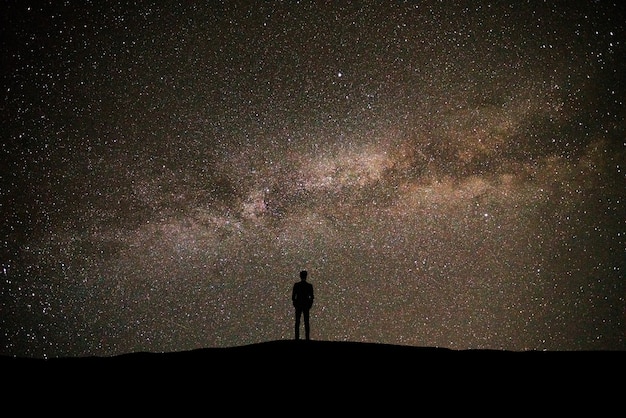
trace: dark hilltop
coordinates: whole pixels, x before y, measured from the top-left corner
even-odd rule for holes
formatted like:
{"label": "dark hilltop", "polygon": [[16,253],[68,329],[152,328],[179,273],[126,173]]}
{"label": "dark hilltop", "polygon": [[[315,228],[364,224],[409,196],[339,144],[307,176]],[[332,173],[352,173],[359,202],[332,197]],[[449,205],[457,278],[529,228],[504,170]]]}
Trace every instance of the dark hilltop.
{"label": "dark hilltop", "polygon": [[[363,374],[391,377],[402,373],[422,375],[439,374],[443,370],[450,370],[450,376],[466,372],[476,372],[494,374],[515,373],[524,374],[557,372],[572,367],[579,371],[585,371],[588,358],[598,367],[606,367],[605,360],[617,362],[622,352],[588,351],[515,351],[484,349],[457,350],[446,348],[343,341],[312,341],[276,340],[231,347],[214,347],[174,352],[137,352],[105,357],[92,356],[86,357],[33,358],[0,356],[0,364],[6,375],[42,374],[47,377],[62,376],[72,376],[90,379],[96,376],[118,375],[134,371],[141,371],[148,383],[152,381],[152,371],[158,370],[158,374],[194,372],[200,374],[207,373],[226,380],[238,370],[245,370],[248,374],[261,375],[289,374],[299,370],[313,370],[315,375],[334,376],[356,376]],[[506,366],[506,370],[498,368]]]}
{"label": "dark hilltop", "polygon": [[503,404],[520,406],[519,412],[555,407],[562,411],[573,406],[570,402],[563,404],[562,396],[584,400],[587,404],[599,396],[606,397],[617,390],[612,376],[621,376],[624,370],[623,352],[456,350],[434,347],[420,347],[358,342],[277,340],[227,348],[203,348],[187,351],[163,353],[140,352],[108,357],[81,357],[45,359],[0,357],[0,366],[3,372],[5,406],[25,407],[48,414],[81,415],[94,409],[102,415],[117,414],[122,410],[127,413],[158,414],[173,412],[179,415],[216,412],[241,413],[274,413],[283,407],[289,414],[295,407],[311,414],[329,411],[372,414],[377,411],[389,414],[401,413],[408,407],[435,408],[463,412],[498,411]]}

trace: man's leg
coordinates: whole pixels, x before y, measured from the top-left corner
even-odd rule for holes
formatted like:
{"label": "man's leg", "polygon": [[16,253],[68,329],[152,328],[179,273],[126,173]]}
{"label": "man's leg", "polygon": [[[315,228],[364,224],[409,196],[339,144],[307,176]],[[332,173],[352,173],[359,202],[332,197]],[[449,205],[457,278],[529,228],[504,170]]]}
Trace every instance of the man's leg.
{"label": "man's leg", "polygon": [[305,334],[306,340],[308,340],[310,339],[310,332],[309,313],[309,309],[306,309],[303,311],[304,317]]}
{"label": "man's leg", "polygon": [[302,310],[298,308],[296,308],[295,313],[295,340],[299,340],[300,320]]}

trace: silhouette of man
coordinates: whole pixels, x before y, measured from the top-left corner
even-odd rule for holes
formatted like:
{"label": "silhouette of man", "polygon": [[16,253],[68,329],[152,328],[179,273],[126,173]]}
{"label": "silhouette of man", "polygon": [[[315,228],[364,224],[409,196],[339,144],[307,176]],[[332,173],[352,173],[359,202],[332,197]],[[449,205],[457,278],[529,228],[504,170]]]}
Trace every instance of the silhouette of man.
{"label": "silhouette of man", "polygon": [[305,336],[308,341],[310,338],[310,333],[309,312],[314,300],[314,293],[312,284],[306,281],[308,273],[305,269],[300,272],[300,281],[295,283],[293,286],[292,295],[292,302],[295,309],[295,339],[299,341],[300,331],[300,320],[303,315],[304,318]]}

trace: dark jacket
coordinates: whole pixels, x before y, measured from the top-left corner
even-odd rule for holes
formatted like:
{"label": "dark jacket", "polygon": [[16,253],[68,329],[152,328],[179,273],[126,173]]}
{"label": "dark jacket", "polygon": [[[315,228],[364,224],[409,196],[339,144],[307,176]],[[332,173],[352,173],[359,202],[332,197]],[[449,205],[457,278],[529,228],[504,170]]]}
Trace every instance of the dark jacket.
{"label": "dark jacket", "polygon": [[295,283],[293,287],[292,296],[292,300],[294,307],[302,309],[310,309],[313,303],[314,297],[313,287],[312,284],[305,281],[301,281]]}

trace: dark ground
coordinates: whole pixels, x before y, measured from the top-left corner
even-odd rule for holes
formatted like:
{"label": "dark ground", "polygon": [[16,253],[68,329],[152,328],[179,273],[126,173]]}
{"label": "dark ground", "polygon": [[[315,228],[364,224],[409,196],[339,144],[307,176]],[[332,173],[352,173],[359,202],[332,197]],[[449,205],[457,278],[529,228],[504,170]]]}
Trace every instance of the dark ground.
{"label": "dark ground", "polygon": [[43,407],[48,414],[56,409],[62,412],[89,413],[100,412],[97,416],[109,415],[108,411],[131,413],[135,412],[184,415],[206,411],[229,410],[229,415],[261,408],[265,413],[287,411],[301,404],[309,411],[340,407],[343,411],[373,413],[385,408],[430,406],[444,412],[459,410],[511,412],[510,407],[521,413],[531,405],[540,404],[561,414],[571,407],[574,412],[593,407],[595,415],[614,401],[621,405],[626,359],[623,352],[520,352],[489,350],[459,350],[350,342],[279,340],[229,348],[207,348],[173,353],[133,353],[110,357],[93,357],[42,359],[0,357],[4,386],[2,393],[9,404],[14,401],[26,411]]}

